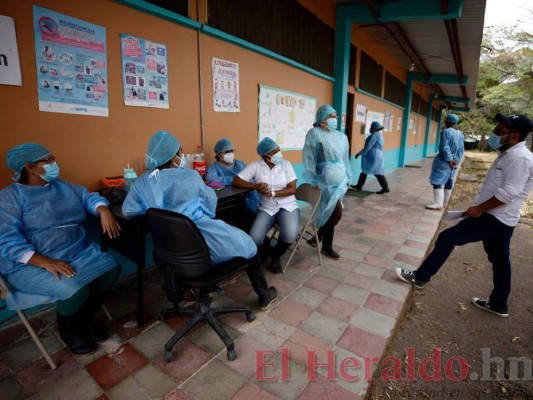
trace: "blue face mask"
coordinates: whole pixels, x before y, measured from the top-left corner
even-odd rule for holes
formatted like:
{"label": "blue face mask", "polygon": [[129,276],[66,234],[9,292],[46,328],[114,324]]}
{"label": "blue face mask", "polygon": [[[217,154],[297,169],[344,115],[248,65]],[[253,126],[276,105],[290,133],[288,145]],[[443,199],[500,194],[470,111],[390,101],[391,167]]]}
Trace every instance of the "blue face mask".
{"label": "blue face mask", "polygon": [[178,168],[186,168],[186,158],[183,154],[180,158],[180,163],[179,165],[175,163],[172,161],[173,164]]}
{"label": "blue face mask", "polygon": [[270,161],[275,165],[280,165],[283,161],[283,157],[281,151],[279,151],[270,157]]}
{"label": "blue face mask", "polygon": [[45,172],[45,174],[39,174],[40,177],[44,180],[48,182],[50,182],[58,178],[59,176],[60,170],[58,165],[55,161],[54,163],[41,165],[43,168]]}
{"label": "blue face mask", "polygon": [[327,120],[327,126],[332,130],[336,130],[337,128],[337,119],[335,118],[331,118]]}
{"label": "blue face mask", "polygon": [[501,136],[499,136],[493,133],[492,132],[487,142],[490,148],[494,150],[496,150],[500,148],[506,144],[510,142],[511,141],[508,141],[504,143],[500,143]]}

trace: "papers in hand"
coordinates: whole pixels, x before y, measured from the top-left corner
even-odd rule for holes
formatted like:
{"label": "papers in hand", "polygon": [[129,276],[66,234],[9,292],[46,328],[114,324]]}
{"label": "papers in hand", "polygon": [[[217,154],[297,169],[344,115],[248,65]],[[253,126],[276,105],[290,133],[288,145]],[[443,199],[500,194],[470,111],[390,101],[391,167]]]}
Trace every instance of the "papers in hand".
{"label": "papers in hand", "polygon": [[462,210],[454,211],[450,210],[443,216],[443,220],[461,220],[465,218],[465,214],[466,210]]}

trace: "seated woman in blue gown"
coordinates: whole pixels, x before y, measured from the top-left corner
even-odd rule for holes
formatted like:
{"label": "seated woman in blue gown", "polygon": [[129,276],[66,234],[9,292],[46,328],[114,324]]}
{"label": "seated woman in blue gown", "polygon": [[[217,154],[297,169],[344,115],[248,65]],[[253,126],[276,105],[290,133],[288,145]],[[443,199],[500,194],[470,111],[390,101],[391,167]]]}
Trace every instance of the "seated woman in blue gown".
{"label": "seated woman in blue gown", "polygon": [[274,287],[268,287],[256,246],[252,239],[243,231],[220,220],[214,219],[217,202],[216,192],[205,184],[199,174],[195,170],[186,169],[186,161],[180,141],[166,131],[159,131],[152,136],[148,144],[146,166],[148,170],[136,180],[135,184],[129,192],[123,204],[122,208],[124,215],[129,216],[143,214],[150,208],[155,208],[169,210],[185,215],[195,223],[203,235],[209,250],[212,263],[218,264],[237,257],[242,257],[250,260],[247,268],[247,272],[254,290],[258,294],[260,309],[267,310],[278,296],[277,291]]}
{"label": "seated woman in blue gown", "polygon": [[[235,149],[231,141],[226,138],[218,140],[214,147],[215,158],[216,162],[210,165],[207,169],[205,180],[208,182],[216,182],[221,183],[227,186],[231,186],[234,178],[247,166],[243,161],[235,159]],[[258,206],[260,202],[260,197],[257,191],[253,190],[247,194],[246,202],[247,208],[255,214],[258,210]],[[251,218],[255,218],[254,214]]]}
{"label": "seated woman in blue gown", "polygon": [[108,201],[94,192],[90,194],[86,188],[59,179],[59,168],[53,153],[38,143],[25,143],[9,150],[6,157],[9,168],[13,170],[15,183],[0,191],[0,272],[12,287],[6,300],[8,308],[14,310],[26,309],[47,302],[57,302],[57,315],[59,335],[73,355],[85,355],[94,352],[96,343],[106,339],[106,332],[94,319],[105,297],[120,274],[119,266],[111,255],[101,252],[98,245],[89,240],[82,225],[86,219],[86,212],[100,217],[103,232],[114,238],[119,235],[120,227],[108,209]]}

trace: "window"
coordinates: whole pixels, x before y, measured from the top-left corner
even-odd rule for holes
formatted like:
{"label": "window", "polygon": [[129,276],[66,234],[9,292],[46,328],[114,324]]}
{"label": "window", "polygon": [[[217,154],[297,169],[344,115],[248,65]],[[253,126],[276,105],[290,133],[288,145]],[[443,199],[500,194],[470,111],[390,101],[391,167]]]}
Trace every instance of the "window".
{"label": "window", "polygon": [[350,54],[349,69],[348,84],[354,86],[355,86],[356,71],[357,53],[357,49],[355,45],[350,44]]}
{"label": "window", "polygon": [[406,87],[405,84],[388,72],[386,72],[385,81],[385,85],[384,98],[389,101],[400,106],[404,107],[405,97],[405,91]]}
{"label": "window", "polygon": [[189,0],[143,0],[146,2],[151,4],[156,5],[165,9],[176,13],[189,18]]}
{"label": "window", "polygon": [[380,65],[364,52],[361,52],[360,74],[359,83],[359,88],[376,96],[381,97],[381,93],[383,76],[383,67]]}

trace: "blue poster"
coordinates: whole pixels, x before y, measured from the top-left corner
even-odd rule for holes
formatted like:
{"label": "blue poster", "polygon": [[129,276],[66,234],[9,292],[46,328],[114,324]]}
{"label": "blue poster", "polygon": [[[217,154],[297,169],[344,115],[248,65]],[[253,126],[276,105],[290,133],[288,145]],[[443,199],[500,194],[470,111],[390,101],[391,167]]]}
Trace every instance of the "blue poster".
{"label": "blue poster", "polygon": [[124,104],[128,106],[136,106],[162,108],[169,109],[168,89],[167,50],[165,45],[149,41],[144,39],[129,35],[121,34],[122,74],[123,78]]}
{"label": "blue poster", "polygon": [[102,27],[65,15],[33,5],[35,44],[39,111],[100,116],[108,116],[107,57],[106,52],[106,29]]}

